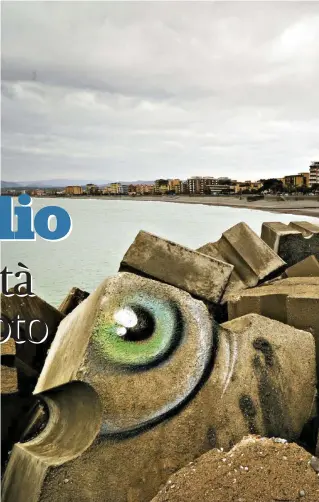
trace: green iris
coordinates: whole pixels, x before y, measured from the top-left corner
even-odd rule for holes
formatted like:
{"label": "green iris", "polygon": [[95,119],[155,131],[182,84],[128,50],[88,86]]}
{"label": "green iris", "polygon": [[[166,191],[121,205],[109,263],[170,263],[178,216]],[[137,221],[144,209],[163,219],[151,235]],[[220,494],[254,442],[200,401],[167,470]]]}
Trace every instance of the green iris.
{"label": "green iris", "polygon": [[172,302],[148,295],[138,294],[132,297],[128,297],[114,308],[110,310],[101,312],[94,331],[94,342],[100,353],[114,363],[127,366],[143,366],[158,362],[169,351],[173,349],[179,336],[181,328],[181,317],[177,308]]}

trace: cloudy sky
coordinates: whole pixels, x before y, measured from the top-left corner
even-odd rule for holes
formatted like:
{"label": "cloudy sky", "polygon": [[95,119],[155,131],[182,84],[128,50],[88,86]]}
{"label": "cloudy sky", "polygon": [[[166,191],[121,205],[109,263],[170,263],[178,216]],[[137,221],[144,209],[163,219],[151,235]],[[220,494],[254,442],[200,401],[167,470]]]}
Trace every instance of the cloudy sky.
{"label": "cloudy sky", "polygon": [[192,175],[228,176],[240,180],[279,176],[307,170],[310,162],[319,158],[319,2],[136,2],[9,2],[2,3],[2,179],[12,181],[63,178],[102,180],[150,180],[160,177],[188,177]]}

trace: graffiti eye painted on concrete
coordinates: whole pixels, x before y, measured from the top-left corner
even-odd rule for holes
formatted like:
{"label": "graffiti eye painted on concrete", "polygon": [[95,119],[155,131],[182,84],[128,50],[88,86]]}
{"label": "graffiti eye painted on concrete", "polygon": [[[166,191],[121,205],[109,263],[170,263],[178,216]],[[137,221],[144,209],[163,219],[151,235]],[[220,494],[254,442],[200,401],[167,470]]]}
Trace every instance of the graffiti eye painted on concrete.
{"label": "graffiti eye painted on concrete", "polygon": [[[120,273],[115,277],[105,280],[100,288],[81,304],[83,324],[77,324],[78,311],[74,311],[61,323],[54,343],[51,348],[48,361],[38,382],[36,390],[40,392],[50,387],[67,383],[73,375],[95,388],[101,398],[103,409],[103,422],[101,434],[106,435],[135,433],[157,422],[173,412],[175,408],[183,405],[201,384],[212,358],[213,340],[212,323],[206,307],[186,293],[173,287],[129,273]],[[61,360],[59,372],[54,374],[50,361]],[[81,346],[81,351],[72,349],[74,339]],[[60,350],[61,343],[69,348]],[[87,333],[91,334],[88,341]]]}
{"label": "graffiti eye painted on concrete", "polygon": [[[37,421],[33,418],[27,431],[13,447],[3,482],[3,502],[146,502],[151,500],[172,474],[212,448],[229,450],[248,434],[281,438],[296,442],[317,413],[314,406],[316,393],[316,351],[314,339],[319,340],[319,310],[312,307],[319,297],[319,276],[301,280],[281,279],[287,264],[245,224],[239,224],[225,232],[218,242],[210,243],[195,251],[141,231],[124,257],[117,275],[105,279],[91,295],[74,289],[58,311],[51,312],[49,353],[46,358],[22,353],[18,356],[31,365],[36,361],[39,374],[35,378],[34,398],[39,400],[46,411],[46,420],[40,432],[34,425]],[[301,325],[289,320],[291,295],[297,298],[310,313]],[[6,315],[9,319],[18,309],[6,303]],[[275,294],[277,287],[280,294],[273,302],[268,298]],[[34,305],[43,305],[38,297],[33,297]],[[307,294],[308,281],[311,286],[311,300]],[[267,309],[262,301],[267,297]]]}

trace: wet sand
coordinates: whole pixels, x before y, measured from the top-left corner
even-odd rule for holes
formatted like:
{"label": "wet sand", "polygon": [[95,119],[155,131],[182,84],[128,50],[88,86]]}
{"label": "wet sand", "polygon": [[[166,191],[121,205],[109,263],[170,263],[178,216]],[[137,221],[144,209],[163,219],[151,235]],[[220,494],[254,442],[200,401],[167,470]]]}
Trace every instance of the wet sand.
{"label": "wet sand", "polygon": [[282,213],[311,216],[319,218],[319,198],[310,196],[306,198],[297,200],[293,197],[287,197],[287,200],[278,200],[274,197],[252,202],[248,202],[246,197],[216,197],[194,196],[138,196],[134,197],[122,196],[99,196],[98,199],[115,200],[150,201],[173,203],[196,204],[231,207],[246,208],[254,210],[268,211],[276,213]]}

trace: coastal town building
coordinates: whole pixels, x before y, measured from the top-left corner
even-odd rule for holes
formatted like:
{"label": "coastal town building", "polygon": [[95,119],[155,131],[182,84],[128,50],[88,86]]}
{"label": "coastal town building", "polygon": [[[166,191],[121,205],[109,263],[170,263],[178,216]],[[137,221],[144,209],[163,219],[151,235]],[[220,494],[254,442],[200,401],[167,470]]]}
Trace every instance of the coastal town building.
{"label": "coastal town building", "polygon": [[111,193],[115,195],[117,195],[121,193],[122,187],[121,183],[111,183],[110,188],[111,186]]}
{"label": "coastal town building", "polygon": [[183,180],[185,181],[181,181],[180,184],[179,188],[177,189],[177,193],[180,194],[187,194],[189,193],[188,188],[188,184],[187,180]]}
{"label": "coastal town building", "polygon": [[[246,193],[253,193],[264,188],[266,180],[250,181],[252,180],[241,181],[233,180],[226,176],[216,178],[212,176],[193,176],[184,181],[176,178],[166,179],[162,178],[155,180],[154,184],[127,184],[119,182],[114,182],[109,184],[104,187],[103,191],[96,185],[92,183],[87,184],[85,190],[86,194],[127,195],[134,196],[175,194],[180,195],[226,195]],[[276,181],[277,191],[283,189],[284,192],[292,192],[297,191],[307,193],[307,190],[313,186],[319,184],[319,161],[315,161],[310,164],[309,172],[301,172],[289,175],[273,180],[268,181]],[[65,194],[70,195],[80,195],[84,192],[81,186],[67,186],[65,189]],[[33,194],[41,196],[43,191],[34,189]]]}
{"label": "coastal town building", "polygon": [[189,195],[208,195],[222,193],[230,193],[235,191],[234,184],[230,178],[226,177],[217,178],[211,177],[205,176],[207,177],[192,177],[187,180],[188,189]]}
{"label": "coastal town building", "polygon": [[170,179],[168,183],[168,187],[170,192],[178,193],[180,192],[180,188],[181,180],[179,179]]}
{"label": "coastal town building", "polygon": [[251,180],[247,180],[244,182],[236,182],[235,186],[234,187],[234,192],[236,193],[251,192],[258,191],[263,185],[262,181],[252,182]]}
{"label": "coastal town building", "polygon": [[119,183],[120,182],[115,182],[117,183],[112,183],[108,185],[106,185],[103,189],[103,194],[106,195],[128,195],[131,185]]}
{"label": "coastal town building", "polygon": [[319,184],[319,161],[314,161],[316,162],[312,162],[310,166],[309,179],[309,185],[311,188],[311,186]]}
{"label": "coastal town building", "polygon": [[119,189],[119,194],[122,195],[128,195],[128,185],[126,184],[121,184],[120,188]]}
{"label": "coastal town building", "polygon": [[43,189],[34,189],[36,190],[32,190],[30,194],[32,196],[40,196],[38,197],[46,195],[46,191]]}
{"label": "coastal town building", "polygon": [[205,177],[195,176],[193,177],[192,177],[187,180],[188,186],[188,190],[190,195],[203,195],[211,192],[210,186],[211,187],[214,185],[218,184],[217,180],[213,177]]}
{"label": "coastal town building", "polygon": [[81,186],[67,186],[65,189],[65,194],[70,195],[81,195],[83,194],[83,190]]}
{"label": "coastal town building", "polygon": [[155,180],[155,194],[159,195],[167,193],[169,189],[169,180],[167,179],[159,179]]}
{"label": "coastal town building", "polygon": [[87,194],[95,194],[99,193],[99,187],[95,184],[87,184],[85,190]]}
{"label": "coastal town building", "polygon": [[282,180],[283,182],[283,186],[289,190],[290,189],[294,189],[304,187],[308,187],[309,185],[309,174],[310,173],[306,172],[304,173],[300,173],[298,174],[285,176]]}
{"label": "coastal town building", "polygon": [[136,194],[139,195],[152,195],[154,192],[154,185],[144,184],[140,184],[136,185]]}

